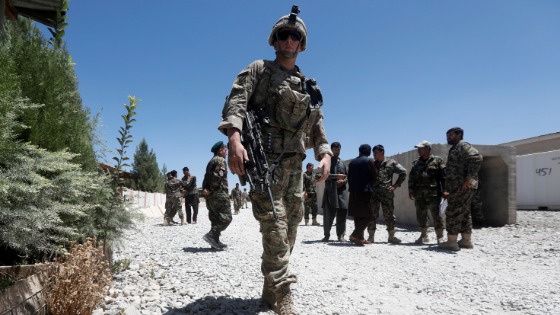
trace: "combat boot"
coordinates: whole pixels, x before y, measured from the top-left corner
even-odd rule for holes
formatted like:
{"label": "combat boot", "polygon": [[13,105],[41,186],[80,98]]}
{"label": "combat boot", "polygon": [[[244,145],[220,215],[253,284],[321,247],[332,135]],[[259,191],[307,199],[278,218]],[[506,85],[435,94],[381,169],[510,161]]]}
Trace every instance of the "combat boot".
{"label": "combat boot", "polygon": [[297,313],[294,306],[293,301],[292,294],[290,289],[289,284],[286,284],[277,289],[275,293],[276,302],[277,310],[278,314],[283,315],[296,315]]}
{"label": "combat boot", "polygon": [[166,226],[170,226],[171,224],[169,218],[165,217],[164,218],[164,224],[162,225]]}
{"label": "combat boot", "polygon": [[461,249],[460,248],[457,241],[457,235],[452,235],[448,234],[447,238],[449,239],[445,242],[439,244],[438,247],[442,249],[455,251],[459,251]]}
{"label": "combat boot", "polygon": [[275,294],[272,287],[266,279],[266,276],[263,285],[262,294],[261,298],[263,305],[267,306],[268,307],[272,310],[276,310],[276,299]]}
{"label": "combat boot", "polygon": [[401,240],[394,236],[395,232],[394,228],[393,230],[388,230],[389,235],[388,238],[388,242],[393,244],[397,244],[401,243]]}
{"label": "combat boot", "polygon": [[421,234],[417,240],[416,239],[415,244],[425,244],[429,242],[429,239],[427,233],[428,228],[424,227],[420,227],[420,230]]}
{"label": "combat boot", "polygon": [[228,246],[229,245],[225,244],[219,240],[220,235],[218,233],[215,239],[216,239],[216,241],[221,248],[222,246],[222,249],[226,249]]}
{"label": "combat boot", "polygon": [[319,226],[320,225],[316,218],[313,218],[312,223],[313,226]]}
{"label": "combat boot", "polygon": [[437,241],[437,244],[441,244],[439,243],[443,242],[443,228],[438,228],[440,229],[435,229]]}
{"label": "combat boot", "polygon": [[458,242],[459,247],[462,248],[471,249],[474,247],[472,242],[471,239],[471,234],[461,233],[461,240],[459,241]]}
{"label": "combat boot", "polygon": [[370,233],[368,239],[366,240],[370,243],[374,243],[374,234],[376,233]]}
{"label": "combat boot", "polygon": [[223,249],[224,248],[220,246],[216,239],[215,233],[212,229],[211,231],[204,235],[203,238],[207,243],[209,243],[212,248],[216,250],[222,251]]}
{"label": "combat boot", "polygon": [[184,225],[185,221],[184,217],[179,218],[181,219],[180,225]]}
{"label": "combat boot", "polygon": [[305,225],[307,226],[309,222],[309,219],[305,219]]}

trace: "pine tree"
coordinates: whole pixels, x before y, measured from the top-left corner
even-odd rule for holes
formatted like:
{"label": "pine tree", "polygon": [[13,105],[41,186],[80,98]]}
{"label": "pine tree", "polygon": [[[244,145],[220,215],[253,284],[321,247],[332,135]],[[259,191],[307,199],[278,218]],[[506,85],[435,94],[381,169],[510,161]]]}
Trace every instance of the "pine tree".
{"label": "pine tree", "polygon": [[132,165],[132,173],[136,176],[134,188],[138,190],[149,192],[156,192],[160,191],[161,174],[157,162],[156,155],[153,150],[149,150],[148,144],[145,139],[142,139],[136,150],[134,157],[134,161]]}

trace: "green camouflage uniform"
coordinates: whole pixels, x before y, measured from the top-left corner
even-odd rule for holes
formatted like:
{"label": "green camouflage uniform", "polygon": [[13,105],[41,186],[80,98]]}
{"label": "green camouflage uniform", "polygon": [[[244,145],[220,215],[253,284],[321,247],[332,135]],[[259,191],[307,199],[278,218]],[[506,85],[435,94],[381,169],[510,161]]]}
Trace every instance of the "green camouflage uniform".
{"label": "green camouflage uniform", "polygon": [[164,217],[171,221],[178,211],[181,221],[184,217],[182,211],[181,200],[182,194],[181,196],[182,181],[176,178],[172,178],[167,181],[164,186],[166,197],[165,207],[166,211],[165,212]]}
{"label": "green camouflage uniform", "polygon": [[416,209],[417,220],[420,228],[427,228],[429,225],[429,220],[428,213],[430,212],[433,220],[435,229],[444,229],[443,219],[439,214],[439,206],[445,182],[445,163],[442,158],[438,156],[430,155],[428,159],[424,160],[420,157],[414,161],[408,179],[408,185],[409,193],[413,195]]}
{"label": "green camouflage uniform", "polygon": [[307,193],[307,198],[304,202],[305,210],[304,218],[308,221],[310,213],[314,220],[317,216],[318,211],[317,202],[317,195],[315,187],[316,186],[316,182],[321,176],[320,174],[316,174],[312,172],[308,173],[309,172],[303,172],[304,188],[304,192]]}
{"label": "green camouflage uniform", "polygon": [[[475,148],[470,144],[461,140],[461,141],[449,149],[446,171],[445,191],[449,192],[448,201],[448,205],[446,211],[446,229],[449,235],[456,235],[460,233],[472,234],[471,202],[478,185],[478,173],[482,165],[483,158]],[[462,189],[464,183],[467,179],[471,180],[471,189]]]}
{"label": "green camouflage uniform", "polygon": [[242,206],[242,195],[241,190],[237,187],[233,189],[231,193],[231,196],[234,202],[234,208],[235,212],[238,212]]}
{"label": "green camouflage uniform", "polygon": [[215,155],[209,162],[207,165],[202,187],[210,192],[210,195],[205,197],[206,201],[206,206],[209,212],[209,219],[211,223],[211,229],[217,236],[228,227],[232,220],[232,216],[229,195],[227,176],[227,167],[225,159],[217,155]]}
{"label": "green camouflage uniform", "polygon": [[406,178],[406,169],[394,160],[386,157],[383,162],[375,161],[375,165],[378,171],[378,175],[374,183],[373,203],[374,205],[373,209],[375,218],[368,226],[368,234],[372,236],[376,229],[376,222],[379,216],[379,210],[380,204],[382,209],[385,222],[388,231],[394,230],[395,226],[396,218],[394,214],[394,192],[390,191],[389,189],[393,181],[393,175],[397,173],[398,177],[394,185],[399,188]]}
{"label": "green camouflage uniform", "polygon": [[332,155],[322,123],[323,116],[320,107],[310,105],[310,96],[304,91],[304,77],[298,68],[287,70],[274,61],[257,60],[239,73],[235,81],[222,112],[222,121],[218,128],[225,133],[231,127],[242,131],[243,121],[247,109],[255,110],[261,121],[260,127],[264,138],[263,146],[270,164],[284,151],[284,156],[274,171],[275,182],[271,188],[278,219],[273,220],[272,209],[267,193],[254,190],[250,192],[253,214],[260,224],[263,248],[261,269],[267,283],[273,288],[279,288],[283,285],[296,282],[297,278],[289,269],[289,260],[296,238],[298,225],[303,217],[303,185],[301,165],[305,157],[305,149],[314,148],[314,156],[318,161],[324,153]]}

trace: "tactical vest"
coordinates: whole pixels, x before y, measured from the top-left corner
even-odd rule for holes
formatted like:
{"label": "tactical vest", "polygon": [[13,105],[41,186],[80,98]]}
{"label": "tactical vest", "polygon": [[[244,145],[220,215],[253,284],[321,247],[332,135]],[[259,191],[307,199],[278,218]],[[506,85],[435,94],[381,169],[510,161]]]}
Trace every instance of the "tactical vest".
{"label": "tactical vest", "polygon": [[305,150],[313,147],[311,136],[312,127],[320,121],[321,117],[320,104],[312,105],[310,94],[306,91],[306,79],[296,66],[295,71],[286,70],[280,65],[272,61],[255,62],[257,77],[253,94],[248,103],[248,108],[256,112],[262,127],[263,141],[263,148],[268,153],[281,153],[284,149],[286,153],[300,153],[305,154]]}

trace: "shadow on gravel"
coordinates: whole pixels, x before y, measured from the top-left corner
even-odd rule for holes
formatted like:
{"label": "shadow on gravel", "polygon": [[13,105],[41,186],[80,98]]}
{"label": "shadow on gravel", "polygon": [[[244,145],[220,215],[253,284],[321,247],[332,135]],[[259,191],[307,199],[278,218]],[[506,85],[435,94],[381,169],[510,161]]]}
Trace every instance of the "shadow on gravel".
{"label": "shadow on gravel", "polygon": [[199,247],[184,247],[182,250],[185,252],[191,253],[195,253],[212,252],[212,253],[217,252],[217,251],[211,248],[209,248],[203,247],[205,248]]}
{"label": "shadow on gravel", "polygon": [[302,241],[301,243],[306,244],[310,244],[323,243],[327,243],[321,240],[309,240],[307,241]]}
{"label": "shadow on gravel", "polygon": [[458,254],[459,252],[460,251],[455,251],[443,249],[440,248],[436,245],[431,245],[428,247],[422,248],[422,250],[436,252],[440,252],[446,254]]}
{"label": "shadow on gravel", "polygon": [[219,297],[207,296],[197,300],[180,309],[172,309],[164,313],[164,315],[202,314],[258,314],[262,312],[270,311],[270,309],[261,305],[261,299],[246,299],[226,297]]}

